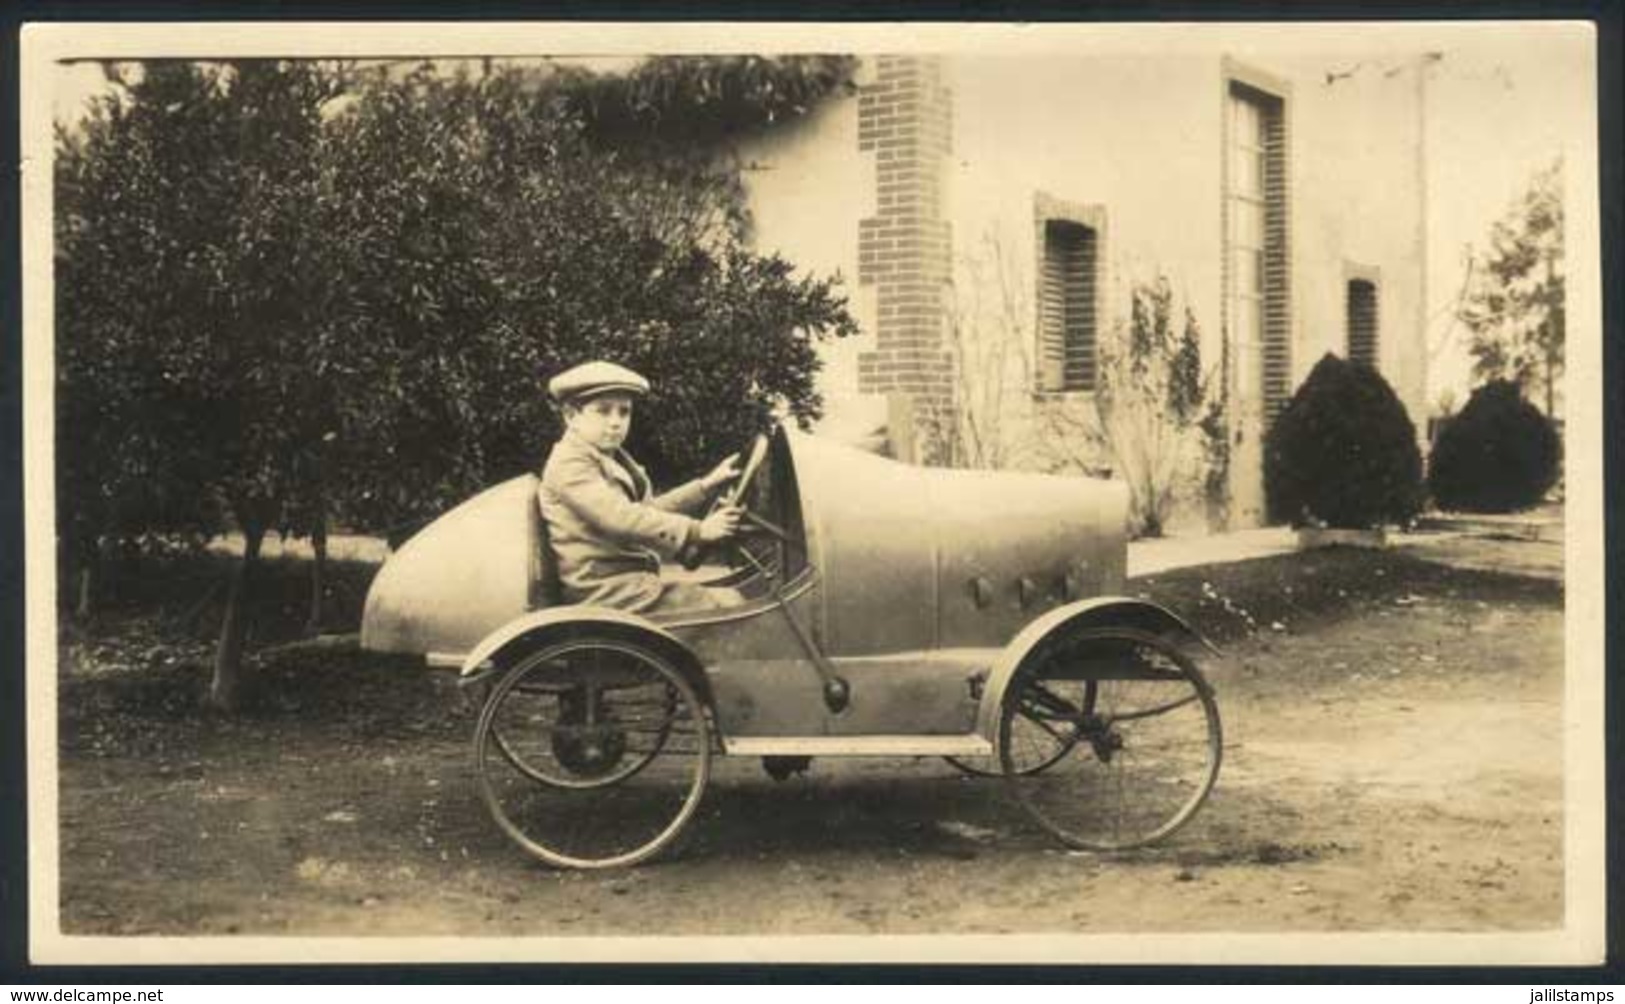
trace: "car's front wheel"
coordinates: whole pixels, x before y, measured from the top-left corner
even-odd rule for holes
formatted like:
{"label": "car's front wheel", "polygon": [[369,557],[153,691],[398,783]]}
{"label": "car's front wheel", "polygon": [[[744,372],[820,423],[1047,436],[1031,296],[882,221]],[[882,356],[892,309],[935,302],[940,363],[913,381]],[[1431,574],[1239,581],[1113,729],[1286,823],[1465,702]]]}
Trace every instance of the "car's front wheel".
{"label": "car's front wheel", "polygon": [[[1160,637],[1125,628],[1090,628],[1048,646],[1043,656],[1020,670],[1012,680],[1002,708],[996,751],[1004,778],[1019,803],[1040,826],[1071,847],[1109,851],[1139,847],[1164,838],[1189,821],[1205,801],[1216,780],[1222,754],[1222,731],[1212,690],[1195,665],[1179,648]],[[1063,749],[1039,771],[1033,771],[1031,740],[1036,734],[1050,737],[1040,750]]]}

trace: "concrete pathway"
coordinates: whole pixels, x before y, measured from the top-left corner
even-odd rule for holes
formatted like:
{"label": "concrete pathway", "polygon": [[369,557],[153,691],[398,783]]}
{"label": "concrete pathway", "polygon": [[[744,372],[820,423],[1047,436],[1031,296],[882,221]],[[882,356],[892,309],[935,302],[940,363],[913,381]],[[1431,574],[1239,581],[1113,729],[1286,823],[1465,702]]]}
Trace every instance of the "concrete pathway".
{"label": "concrete pathway", "polygon": [[1507,514],[1431,513],[1418,520],[1418,529],[1459,533],[1485,537],[1502,537],[1562,543],[1564,527],[1564,509],[1560,503],[1549,503],[1529,511]]}
{"label": "concrete pathway", "polygon": [[[1544,525],[1536,539],[1519,534],[1444,531],[1427,531],[1389,534],[1388,547],[1404,549],[1422,559],[1460,567],[1563,581],[1564,576],[1562,524],[1560,520],[1554,525]],[[1131,541],[1128,546],[1127,575],[1133,578],[1181,568],[1254,560],[1297,551],[1296,533],[1288,527],[1271,527],[1220,534]]]}
{"label": "concrete pathway", "polygon": [[1285,527],[1267,527],[1226,533],[1183,537],[1166,537],[1131,541],[1128,546],[1127,575],[1132,578],[1180,568],[1252,560],[1292,552],[1297,549],[1295,531]]}
{"label": "concrete pathway", "polygon": [[1545,529],[1539,539],[1471,534],[1421,534],[1411,550],[1417,557],[1457,567],[1544,579],[1557,582],[1565,581],[1564,544],[1560,528],[1554,540]]}

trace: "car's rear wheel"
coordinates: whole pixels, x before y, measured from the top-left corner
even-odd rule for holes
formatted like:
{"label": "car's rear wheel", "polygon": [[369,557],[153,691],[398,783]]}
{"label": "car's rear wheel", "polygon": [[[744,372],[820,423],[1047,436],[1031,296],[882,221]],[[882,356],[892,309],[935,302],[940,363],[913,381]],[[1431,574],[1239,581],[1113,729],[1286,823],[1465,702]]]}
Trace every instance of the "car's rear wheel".
{"label": "car's rear wheel", "polygon": [[555,724],[545,747],[537,743],[535,731],[521,724],[518,738],[511,741],[503,730],[514,722],[492,721],[491,739],[511,766],[539,783],[566,788],[606,787],[628,779],[648,765],[664,748],[678,701],[677,690],[668,686],[665,696],[665,715],[660,718],[655,729],[647,733],[638,732],[630,746],[627,733],[613,713],[620,700],[607,698],[604,691],[579,684],[556,684],[543,679],[516,684],[516,704],[521,697],[530,704],[529,715],[549,715]]}
{"label": "car's rear wheel", "polygon": [[[1140,847],[1168,836],[1191,819],[1213,788],[1222,755],[1222,731],[1213,692],[1194,663],[1177,647],[1162,638],[1131,629],[1093,628],[1056,640],[1013,677],[1003,705],[996,748],[1001,770],[1017,801],[1040,826],[1070,847],[1108,851]],[[1066,748],[1040,771],[1030,770],[1031,754],[1021,739],[1039,725]]]}
{"label": "car's rear wheel", "polygon": [[642,862],[670,845],[697,809],[709,776],[712,734],[704,708],[692,684],[661,655],[635,642],[617,638],[578,637],[547,645],[519,661],[493,688],[475,727],[474,750],[480,792],[499,827],[529,854],[554,866],[576,868],[616,867]]}

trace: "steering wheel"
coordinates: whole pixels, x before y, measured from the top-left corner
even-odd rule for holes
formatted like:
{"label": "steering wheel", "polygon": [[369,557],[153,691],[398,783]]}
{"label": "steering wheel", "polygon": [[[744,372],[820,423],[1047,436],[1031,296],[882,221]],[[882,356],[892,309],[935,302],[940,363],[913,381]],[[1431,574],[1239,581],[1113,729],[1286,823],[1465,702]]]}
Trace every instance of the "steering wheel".
{"label": "steering wheel", "polygon": [[748,490],[765,460],[770,447],[770,437],[765,433],[760,433],[754,438],[741,472],[730,489],[719,496],[712,509],[738,504]]}
{"label": "steering wheel", "polygon": [[[707,515],[727,506],[739,505],[756,477],[768,454],[771,444],[771,437],[766,433],[759,433],[753,440],[740,474],[730,488],[718,496],[709,509]],[[697,568],[703,561],[709,545],[697,544],[686,550],[680,559],[682,565],[689,570]],[[741,514],[742,522],[762,529],[777,536],[783,536],[782,531],[747,509]]]}

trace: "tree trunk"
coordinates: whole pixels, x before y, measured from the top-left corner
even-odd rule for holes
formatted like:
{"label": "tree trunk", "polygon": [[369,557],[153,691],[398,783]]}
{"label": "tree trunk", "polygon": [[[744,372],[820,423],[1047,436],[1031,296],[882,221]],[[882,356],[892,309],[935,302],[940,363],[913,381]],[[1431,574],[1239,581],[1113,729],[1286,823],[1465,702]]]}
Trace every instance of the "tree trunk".
{"label": "tree trunk", "polygon": [[74,560],[77,567],[74,617],[82,622],[93,616],[95,608],[96,589],[99,584],[105,591],[109,574],[110,562],[107,554],[108,546],[104,541],[96,540],[88,545],[77,548]]}
{"label": "tree trunk", "polygon": [[75,611],[75,618],[82,622],[90,617],[92,610],[93,582],[93,565],[87,561],[81,565],[78,575],[78,584]]}
{"label": "tree trunk", "polygon": [[[1545,357],[1545,392],[1546,414],[1549,419],[1555,419],[1554,384],[1554,352],[1548,335]],[[1550,324],[1549,320],[1545,323]]]}
{"label": "tree trunk", "polygon": [[314,558],[311,569],[311,590],[309,614],[305,629],[306,636],[314,637],[320,634],[324,583],[324,573],[327,556],[327,537],[324,519],[319,517],[315,523],[311,536]]}
{"label": "tree trunk", "polygon": [[214,665],[213,676],[208,697],[208,705],[217,711],[236,712],[247,686],[242,656],[246,627],[246,620],[254,574],[265,530],[258,527],[244,527],[244,558],[231,578]]}

